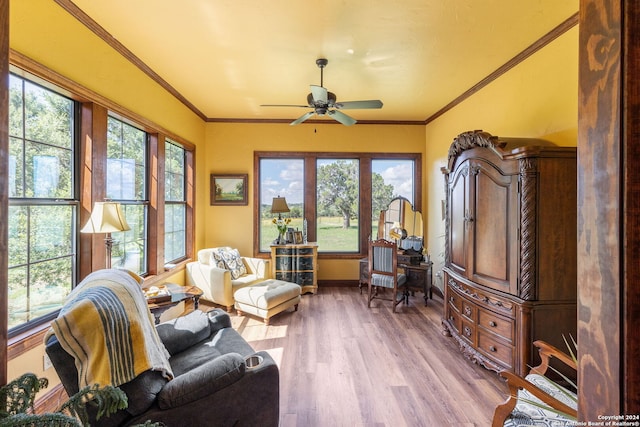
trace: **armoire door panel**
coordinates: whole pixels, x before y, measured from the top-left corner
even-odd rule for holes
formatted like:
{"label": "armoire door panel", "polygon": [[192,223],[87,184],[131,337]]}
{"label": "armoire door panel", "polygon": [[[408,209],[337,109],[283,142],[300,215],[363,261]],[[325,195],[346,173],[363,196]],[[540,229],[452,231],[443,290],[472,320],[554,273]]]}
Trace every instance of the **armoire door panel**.
{"label": "armoire door panel", "polygon": [[517,206],[517,176],[504,175],[491,164],[484,162],[478,162],[474,164],[473,183],[473,234],[471,240],[474,246],[472,253],[473,258],[468,266],[470,271],[468,277],[481,284],[506,292],[516,289],[517,284],[513,282],[511,274],[517,267],[517,254],[512,249],[517,228],[516,219],[512,214]]}
{"label": "armoire door panel", "polygon": [[468,202],[468,189],[467,168],[461,168],[460,172],[454,176],[450,185],[449,207],[450,215],[450,238],[449,242],[450,250],[450,267],[462,275],[466,274],[468,244],[467,239],[467,222],[465,218],[465,212],[469,211]]}

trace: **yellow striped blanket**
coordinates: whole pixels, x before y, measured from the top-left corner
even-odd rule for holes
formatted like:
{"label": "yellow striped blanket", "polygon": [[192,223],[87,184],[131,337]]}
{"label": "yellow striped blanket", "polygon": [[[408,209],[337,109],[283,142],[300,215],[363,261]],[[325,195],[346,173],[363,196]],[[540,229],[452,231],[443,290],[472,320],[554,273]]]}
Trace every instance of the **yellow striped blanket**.
{"label": "yellow striped blanket", "polygon": [[47,336],[45,340],[54,333],[64,349],[74,357],[79,379],[79,387],[96,384],[118,386],[130,381],[143,372],[150,369],[160,371],[170,380],[173,376],[168,359],[169,355],[161,341],[155,328],[153,317],[149,311],[143,292],[136,280],[125,271],[110,269],[96,271],[89,275],[71,292]]}

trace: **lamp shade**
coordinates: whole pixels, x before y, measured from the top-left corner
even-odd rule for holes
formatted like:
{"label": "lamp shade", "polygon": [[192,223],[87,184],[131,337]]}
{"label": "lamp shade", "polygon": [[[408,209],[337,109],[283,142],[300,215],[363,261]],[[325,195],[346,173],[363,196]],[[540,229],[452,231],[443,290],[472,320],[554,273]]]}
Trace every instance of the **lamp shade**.
{"label": "lamp shade", "polygon": [[271,213],[283,213],[290,212],[290,210],[284,197],[281,197],[277,196],[279,197],[274,197],[272,203]]}
{"label": "lamp shade", "polygon": [[95,202],[89,221],[85,225],[80,231],[83,233],[105,233],[118,232],[130,230],[130,228],[122,212],[120,203],[114,202]]}

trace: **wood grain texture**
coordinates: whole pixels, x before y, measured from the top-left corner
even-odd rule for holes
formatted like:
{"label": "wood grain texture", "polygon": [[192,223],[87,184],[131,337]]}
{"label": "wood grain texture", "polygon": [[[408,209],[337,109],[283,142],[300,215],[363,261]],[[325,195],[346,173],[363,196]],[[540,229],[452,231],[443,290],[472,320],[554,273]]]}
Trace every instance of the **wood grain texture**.
{"label": "wood grain texture", "polygon": [[640,322],[640,287],[637,282],[640,277],[640,263],[637,258],[640,253],[640,172],[634,160],[640,158],[640,82],[638,78],[640,74],[640,4],[636,1],[626,1],[624,7],[624,37],[626,44],[624,51],[626,65],[623,80],[624,93],[626,93],[626,101],[624,105],[625,141],[625,168],[624,172],[625,190],[624,196],[625,202],[625,240],[623,245],[625,249],[624,266],[624,310],[623,325],[624,343],[623,376],[625,380],[623,398],[623,411],[627,414],[640,414],[640,342],[637,338],[637,326]]}
{"label": "wood grain texture", "polygon": [[494,408],[506,398],[508,392],[505,383],[495,374],[471,363],[459,351],[454,341],[441,335],[442,300],[436,297],[425,307],[420,296],[411,297],[409,306],[400,304],[395,315],[386,301],[373,301],[371,310],[367,308],[367,297],[355,287],[321,287],[316,295],[303,295],[298,311],[288,310],[272,318],[270,326],[265,326],[260,318],[232,316],[232,324],[255,349],[268,351],[275,359],[280,369],[280,426],[295,426],[364,425],[374,426],[490,426]]}
{"label": "wood grain texture", "polygon": [[[8,216],[8,169],[5,165],[8,165],[8,105],[9,55],[9,0],[0,0],[0,166],[0,203],[0,318],[8,319],[8,224],[6,220]],[[7,327],[1,327],[0,333],[0,385],[6,384],[7,380]]]}
{"label": "wood grain texture", "polygon": [[621,2],[616,0],[582,0],[580,6],[579,64],[578,185],[578,334],[579,357],[578,370],[579,392],[579,420],[593,421],[606,414],[621,414],[621,328],[621,221],[623,176],[620,169],[622,151],[620,131],[622,125],[620,121],[621,89],[620,85],[621,59]]}

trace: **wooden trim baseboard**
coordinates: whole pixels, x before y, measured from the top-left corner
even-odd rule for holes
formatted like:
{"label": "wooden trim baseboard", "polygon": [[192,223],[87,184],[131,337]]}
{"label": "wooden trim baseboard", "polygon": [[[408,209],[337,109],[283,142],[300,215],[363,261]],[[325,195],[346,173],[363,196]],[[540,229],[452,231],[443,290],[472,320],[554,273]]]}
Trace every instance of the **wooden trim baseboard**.
{"label": "wooden trim baseboard", "polygon": [[35,413],[39,414],[46,413],[54,412],[59,409],[62,404],[68,400],[68,396],[62,384],[58,383],[57,385],[53,387],[39,398],[35,402]]}

